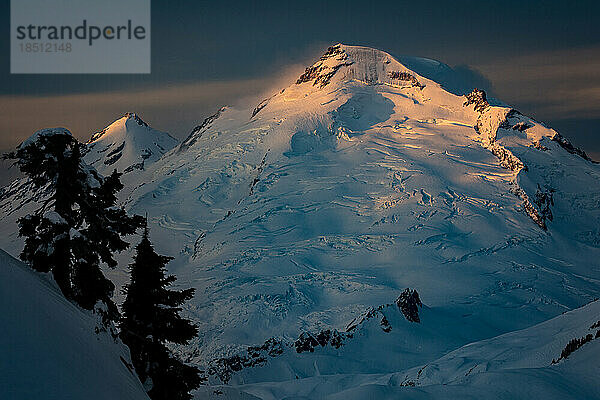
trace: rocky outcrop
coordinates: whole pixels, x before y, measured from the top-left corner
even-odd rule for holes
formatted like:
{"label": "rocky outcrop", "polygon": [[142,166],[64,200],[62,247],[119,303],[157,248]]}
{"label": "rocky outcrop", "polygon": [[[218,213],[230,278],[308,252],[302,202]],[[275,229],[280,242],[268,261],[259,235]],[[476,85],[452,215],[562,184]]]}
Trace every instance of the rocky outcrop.
{"label": "rocky outcrop", "polygon": [[197,126],[193,129],[189,135],[180,145],[177,151],[180,152],[185,150],[192,146],[203,134],[204,132],[208,130],[214,121],[217,120],[226,109],[226,107],[223,107],[214,114],[206,118],[203,123]]}
{"label": "rocky outcrop", "polygon": [[330,330],[329,329],[320,331],[317,335],[313,335],[304,331],[294,343],[294,346],[297,353],[308,352],[314,352],[314,349],[318,346],[324,347],[326,346],[330,346],[337,349],[343,345],[344,340],[353,336],[344,333],[340,333],[336,330]]}
{"label": "rocky outcrop", "polygon": [[269,338],[262,346],[252,346],[248,347],[245,354],[239,354],[228,357],[218,359],[211,362],[208,369],[204,373],[204,378],[208,378],[208,376],[216,376],[222,383],[227,383],[235,372],[238,372],[245,368],[249,368],[266,364],[269,357],[276,357],[284,353],[284,344],[281,340],[274,338]]}
{"label": "rocky outcrop", "polygon": [[124,115],[124,116],[131,119],[135,120],[138,125],[148,127],[149,125],[139,117],[136,113],[132,112],[129,112]]}
{"label": "rocky outcrop", "polygon": [[512,171],[518,172],[522,170],[527,171],[527,166],[517,157],[509,150],[502,146],[496,143],[492,143],[488,148],[499,160],[502,167],[508,169]]}
{"label": "rocky outcrop", "polygon": [[292,342],[286,342],[282,339],[271,337],[262,345],[249,347],[243,352],[227,357],[217,359],[210,362],[208,368],[203,373],[203,378],[208,379],[212,376],[225,384],[229,382],[234,374],[244,369],[265,365],[269,359],[286,354],[314,353],[318,349],[332,348],[338,349],[345,345],[348,341],[354,339],[358,331],[366,322],[378,318],[381,330],[386,334],[392,332],[392,326],[384,312],[389,313],[397,308],[408,322],[420,322],[419,310],[423,305],[416,290],[407,288],[400,295],[394,303],[381,305],[377,307],[371,307],[348,324],[344,333],[334,329],[321,330],[317,333],[303,332]]}
{"label": "rocky outcrop", "polygon": [[390,71],[388,75],[390,79],[394,80],[405,81],[410,82],[412,86],[421,89],[421,90],[425,88],[425,85],[421,84],[414,75],[408,72],[400,71]]}
{"label": "rocky outcrop", "polygon": [[253,110],[251,117],[252,118],[258,114],[268,103],[270,99],[269,97],[269,99],[265,99],[260,102]]}
{"label": "rocky outcrop", "polygon": [[404,316],[409,322],[413,322],[420,323],[419,308],[423,305],[421,301],[417,291],[413,289],[406,288],[396,300],[396,304]]}
{"label": "rocky outcrop", "polygon": [[476,88],[470,93],[466,95],[465,94],[466,100],[463,104],[465,106],[474,105],[474,110],[481,113],[489,106],[489,102],[487,100],[486,92],[482,90]]}
{"label": "rocky outcrop", "polygon": [[579,156],[591,162],[596,163],[595,161],[591,160],[587,154],[582,150],[576,147],[567,139],[561,135],[558,132],[550,139],[560,145],[564,149],[568,152]]}
{"label": "rocky outcrop", "polygon": [[313,81],[313,86],[318,86],[322,88],[328,84],[332,78],[341,67],[352,65],[352,62],[348,61],[348,56],[344,51],[340,44],[329,47],[325,54],[320,59],[318,62],[311,66],[306,68],[304,73],[300,76],[296,82],[296,84],[300,84]]}
{"label": "rocky outcrop", "polygon": [[[528,167],[515,155],[508,149],[496,141],[499,129],[512,130],[523,132],[532,127],[526,121],[513,121],[521,115],[517,110],[500,107],[492,107],[487,103],[485,92],[475,89],[471,94],[467,95],[468,99],[464,106],[475,104],[475,110],[480,110],[474,129],[481,137],[481,144],[497,157],[501,166],[516,173],[512,182],[513,187],[510,191],[521,199],[521,205],[524,212],[543,230],[547,230],[547,222],[552,221],[553,217],[550,207],[553,203],[551,189],[542,190],[539,186],[533,201],[518,183],[517,178],[519,173],[528,171]],[[537,142],[538,148],[543,149],[541,144]],[[531,145],[536,147],[536,141]]]}
{"label": "rocky outcrop", "polygon": [[548,188],[542,190],[538,183],[538,185],[534,201],[534,203],[537,207],[540,216],[545,222],[546,220],[551,221],[553,220],[553,215],[550,206],[554,205],[553,195],[554,189],[546,189]]}
{"label": "rocky outcrop", "polygon": [[[574,338],[568,342],[557,359],[552,359],[552,364],[556,364],[563,360],[567,358],[574,352],[581,348],[585,344],[590,342],[593,340],[600,338],[600,329],[594,333],[590,333],[580,338]],[[592,324],[589,328],[589,331],[600,327],[600,320],[596,323]]]}
{"label": "rocky outcrop", "polygon": [[538,226],[544,230],[547,230],[546,220],[547,218],[542,216],[535,207],[529,197],[526,193],[521,187],[517,186],[516,188],[511,191],[522,200],[522,206],[524,211]]}
{"label": "rocky outcrop", "polygon": [[521,132],[523,132],[532,127],[533,126],[529,124],[521,121],[512,126],[512,129]]}
{"label": "rocky outcrop", "polygon": [[104,162],[105,165],[111,165],[115,163],[119,160],[122,155],[122,152],[125,146],[125,142],[122,142],[118,147],[111,151],[106,155],[106,159]]}

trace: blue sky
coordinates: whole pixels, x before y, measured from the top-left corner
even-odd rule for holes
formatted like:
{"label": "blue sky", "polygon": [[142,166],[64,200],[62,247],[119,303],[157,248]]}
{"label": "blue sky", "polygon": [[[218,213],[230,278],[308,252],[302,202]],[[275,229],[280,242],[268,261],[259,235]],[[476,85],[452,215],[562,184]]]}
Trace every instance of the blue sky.
{"label": "blue sky", "polygon": [[600,31],[598,24],[600,5],[591,1],[564,2],[552,1],[468,1],[426,2],[378,1],[218,2],[188,1],[152,2],[152,74],[145,75],[9,75],[9,0],[2,0],[0,8],[4,21],[1,28],[0,52],[6,55],[0,59],[0,150],[14,146],[38,128],[61,125],[71,129],[79,138],[86,138],[127,111],[135,111],[156,128],[184,138],[194,125],[222,105],[252,102],[269,92],[287,84],[330,45],[338,42],[376,47],[396,55],[415,55],[439,60],[475,76],[483,87],[499,98],[523,112],[555,128],[600,160],[600,139],[596,128],[600,120]]}

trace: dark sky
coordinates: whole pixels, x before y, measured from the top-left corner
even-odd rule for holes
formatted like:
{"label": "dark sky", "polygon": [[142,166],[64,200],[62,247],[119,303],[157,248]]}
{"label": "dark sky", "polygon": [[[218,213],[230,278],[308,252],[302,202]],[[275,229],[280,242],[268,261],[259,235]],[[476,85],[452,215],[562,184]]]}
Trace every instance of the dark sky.
{"label": "dark sky", "polygon": [[523,112],[555,128],[600,160],[600,139],[596,127],[600,121],[600,5],[592,1],[448,1],[444,2],[360,1],[235,2],[219,1],[152,1],[152,73],[148,75],[9,75],[9,0],[1,0],[0,11],[4,22],[0,26],[0,82],[0,151],[12,147],[38,128],[61,125],[71,129],[77,137],[86,138],[127,111],[136,111],[154,127],[182,138],[197,123],[221,105],[252,101],[280,85],[285,86],[328,46],[338,42],[376,47],[395,55],[411,55],[433,58],[478,76],[481,84],[495,96]]}

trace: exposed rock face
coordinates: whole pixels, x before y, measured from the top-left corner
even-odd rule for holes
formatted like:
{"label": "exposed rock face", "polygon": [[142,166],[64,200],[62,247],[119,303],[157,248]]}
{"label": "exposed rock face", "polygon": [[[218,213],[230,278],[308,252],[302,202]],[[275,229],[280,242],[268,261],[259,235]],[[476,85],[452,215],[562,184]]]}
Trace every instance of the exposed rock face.
{"label": "exposed rock face", "polygon": [[570,153],[575,154],[591,162],[595,162],[590,159],[588,155],[582,150],[576,147],[567,139],[558,133],[554,136],[551,140],[557,143],[564,149]]}
{"label": "exposed rock face", "polygon": [[396,304],[406,319],[411,322],[420,322],[419,312],[419,308],[422,307],[422,303],[416,290],[411,290],[410,288],[406,288],[401,294],[396,301]]}
{"label": "exposed rock face", "polygon": [[407,81],[412,83],[412,86],[417,87],[422,90],[425,86],[426,85],[421,84],[413,74],[407,72],[401,71],[390,71],[389,73],[389,77],[393,80]]}
{"label": "exposed rock face", "polygon": [[391,332],[392,328],[392,327],[385,315],[381,318],[380,325],[383,331],[387,333]]}
{"label": "exposed rock face", "polygon": [[[311,66],[306,68],[305,72],[302,74],[296,82],[296,84],[300,84],[312,81],[314,86],[325,87],[338,70],[342,67],[352,65],[352,62],[347,61],[349,56],[344,51],[341,45],[339,45],[329,47],[326,53],[322,56],[318,62]],[[334,63],[330,61],[334,59]]]}
{"label": "exposed rock face", "polygon": [[268,101],[271,99],[264,99],[266,100],[262,100],[254,109],[251,115],[251,119],[252,118],[262,110],[268,103]]}
{"label": "exposed rock face", "polygon": [[195,127],[190,134],[180,145],[178,149],[178,153],[188,148],[194,144],[202,135],[205,131],[209,129],[213,122],[217,120],[220,116],[226,109],[226,107],[223,107],[214,114],[206,118],[203,123]]}
{"label": "exposed rock face", "polygon": [[[590,333],[580,338],[574,338],[568,342],[562,351],[559,358],[552,360],[552,364],[557,364],[562,360],[568,358],[571,354],[579,349],[587,343],[593,340],[600,338],[600,329],[594,334]],[[592,330],[600,327],[600,320],[590,326],[588,330]]]}
{"label": "exposed rock face", "polygon": [[509,150],[494,142],[489,148],[492,153],[499,159],[501,166],[512,171],[516,171],[517,172],[522,170],[527,172],[527,166],[517,157]]}
{"label": "exposed rock face", "polygon": [[523,132],[532,127],[533,126],[524,122],[519,122],[513,126],[512,127],[513,130],[517,130],[521,132]]}
{"label": "exposed rock face", "polygon": [[139,117],[136,113],[130,112],[129,112],[125,114],[125,117],[134,119],[138,124],[138,125],[148,127],[149,125]]}
{"label": "exposed rock face", "polygon": [[247,348],[246,354],[237,354],[230,357],[222,358],[213,361],[206,372],[204,378],[212,375],[217,377],[221,382],[225,383],[229,382],[233,374],[240,371],[245,368],[249,368],[262,365],[267,362],[268,357],[275,357],[284,353],[284,345],[280,340],[273,338],[269,338],[262,346],[251,346]]}
{"label": "exposed rock face", "polygon": [[468,99],[464,102],[464,106],[468,106],[473,104],[475,111],[479,112],[483,112],[489,105],[486,95],[485,91],[475,88],[472,92],[464,96]]}
{"label": "exposed rock face", "polygon": [[[395,303],[390,303],[368,308],[361,314],[355,318],[346,326],[345,331],[339,331],[335,329],[325,329],[315,333],[305,331],[301,333],[295,341],[288,341],[282,338],[270,337],[263,345],[246,347],[247,349],[227,357],[216,359],[210,362],[207,368],[203,373],[203,378],[209,380],[216,378],[218,382],[227,384],[235,374],[245,369],[262,366],[268,363],[270,359],[281,356],[305,353],[313,353],[319,350],[328,348],[339,349],[360,337],[364,329],[371,329],[378,326],[386,335],[392,331],[392,325],[388,317],[394,318],[392,313],[401,312],[406,320],[410,322],[420,322],[419,312],[418,308],[423,306],[416,290],[406,288],[400,295]],[[373,325],[368,325],[368,322],[375,319],[380,320]]]}
{"label": "exposed rock face", "polygon": [[115,163],[119,160],[122,155],[122,150],[123,150],[125,146],[125,142],[122,142],[118,147],[111,151],[106,155],[106,159],[104,162],[105,165],[111,165]]}
{"label": "exposed rock face", "polygon": [[314,352],[314,349],[318,346],[324,347],[329,345],[335,348],[338,348],[342,346],[345,339],[352,336],[345,335],[340,333],[336,330],[331,330],[327,329],[320,332],[315,336],[307,332],[303,332],[298,339],[293,343],[297,353],[307,352]]}
{"label": "exposed rock face", "polygon": [[553,193],[553,189],[546,189],[542,190],[538,184],[537,191],[535,197],[534,202],[537,207],[539,211],[540,218],[544,219],[544,225],[546,220],[551,221],[553,220],[553,215],[550,206],[554,206]]}
{"label": "exposed rock face", "polygon": [[[510,150],[498,141],[499,130],[525,132],[532,127],[530,119],[529,122],[521,120],[525,118],[518,110],[501,107],[490,107],[485,98],[485,92],[475,89],[471,94],[467,95],[468,101],[464,103],[465,107],[475,103],[475,110],[479,110],[479,117],[473,129],[481,136],[481,144],[495,155],[499,160],[502,167],[514,172],[515,176],[511,192],[522,200],[522,210],[541,228],[547,231],[547,222],[553,220],[553,215],[550,207],[553,203],[551,190],[542,191],[539,186],[534,198],[522,188],[517,179],[518,174],[529,172],[528,166]],[[531,146],[544,151],[548,149],[539,142],[534,141]],[[555,136],[561,136],[557,134],[551,139],[556,141]]]}

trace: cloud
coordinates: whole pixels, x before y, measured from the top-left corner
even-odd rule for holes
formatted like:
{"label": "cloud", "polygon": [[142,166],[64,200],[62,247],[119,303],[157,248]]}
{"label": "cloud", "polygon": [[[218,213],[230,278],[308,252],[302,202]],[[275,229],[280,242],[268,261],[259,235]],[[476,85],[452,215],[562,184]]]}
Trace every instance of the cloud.
{"label": "cloud", "polygon": [[62,126],[68,128],[78,139],[87,140],[95,132],[109,124],[126,112],[135,111],[154,128],[166,131],[177,137],[184,138],[192,128],[223,105],[238,107],[252,106],[259,101],[294,82],[305,66],[299,65],[289,65],[273,77],[224,81],[193,82],[136,90],[116,90],[98,93],[38,96],[0,96],[0,149],[11,149],[40,128]]}

